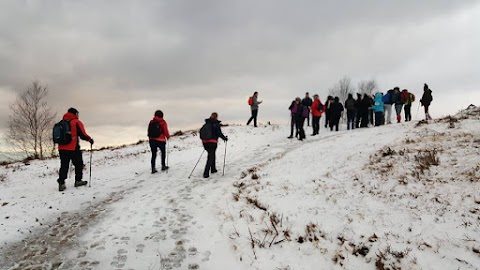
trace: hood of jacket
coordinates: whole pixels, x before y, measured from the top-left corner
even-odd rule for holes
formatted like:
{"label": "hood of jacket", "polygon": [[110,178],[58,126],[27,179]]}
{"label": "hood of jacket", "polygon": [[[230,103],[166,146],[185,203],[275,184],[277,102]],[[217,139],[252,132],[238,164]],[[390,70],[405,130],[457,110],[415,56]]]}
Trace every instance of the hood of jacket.
{"label": "hood of jacket", "polygon": [[217,119],[207,118],[206,120],[205,118],[205,123],[215,124],[219,124],[222,122]]}
{"label": "hood of jacket", "polygon": [[63,120],[67,120],[70,121],[76,119],[78,119],[78,115],[68,112],[65,115],[64,113]]}
{"label": "hood of jacket", "polygon": [[155,117],[151,120],[153,121],[161,123],[166,121],[162,118],[162,117],[154,116]]}

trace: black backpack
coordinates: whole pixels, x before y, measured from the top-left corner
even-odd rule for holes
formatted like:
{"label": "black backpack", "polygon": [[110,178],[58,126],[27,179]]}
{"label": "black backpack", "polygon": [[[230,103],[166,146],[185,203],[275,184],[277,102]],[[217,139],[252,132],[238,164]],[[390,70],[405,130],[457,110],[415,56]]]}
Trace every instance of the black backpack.
{"label": "black backpack", "polygon": [[345,101],[345,106],[347,110],[354,110],[355,108],[355,101],[352,97],[352,99],[347,99],[346,103]]}
{"label": "black backpack", "polygon": [[147,136],[150,138],[156,138],[160,137],[162,133],[162,129],[160,125],[160,122],[156,121],[151,121],[149,124],[148,128],[148,132]]}
{"label": "black backpack", "polygon": [[199,132],[200,134],[200,139],[203,140],[209,140],[213,139],[213,136],[212,127],[211,123],[205,123],[201,128]]}
{"label": "black backpack", "polygon": [[61,120],[61,121],[55,124],[53,128],[53,140],[54,144],[65,145],[69,144],[72,140],[71,130],[70,121],[68,120]]}
{"label": "black backpack", "polygon": [[318,104],[318,108],[316,108],[320,111],[323,111],[324,110],[324,106],[320,101]]}

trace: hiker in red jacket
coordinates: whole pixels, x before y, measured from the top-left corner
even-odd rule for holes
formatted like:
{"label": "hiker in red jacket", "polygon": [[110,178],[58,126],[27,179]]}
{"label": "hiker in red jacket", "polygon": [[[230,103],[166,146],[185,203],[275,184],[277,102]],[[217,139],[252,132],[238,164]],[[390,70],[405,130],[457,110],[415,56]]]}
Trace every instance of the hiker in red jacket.
{"label": "hiker in red jacket", "polygon": [[324,110],[324,106],[319,98],[319,95],[315,94],[314,96],[314,100],[311,106],[312,120],[313,134],[312,132],[311,136],[314,136],[319,134],[320,125],[320,121],[322,114]]}
{"label": "hiker in red jacket", "polygon": [[164,115],[161,110],[157,110],[154,115],[154,118],[150,122],[148,127],[148,131],[149,143],[151,150],[152,154],[151,161],[151,173],[153,174],[157,172],[156,167],[156,163],[157,149],[159,148],[161,152],[162,171],[168,170],[169,167],[165,164],[166,158],[166,142],[170,137],[168,126],[166,122],[163,117]]}
{"label": "hiker in red jacket", "polygon": [[75,168],[75,181],[74,186],[77,187],[82,186],[87,184],[87,181],[82,181],[83,175],[83,161],[82,152],[80,149],[79,138],[86,141],[90,142],[91,145],[93,145],[94,141],[86,132],[83,123],[79,119],[79,112],[74,108],[70,108],[67,113],[63,116],[63,120],[69,121],[71,132],[71,142],[67,144],[60,145],[59,143],[58,148],[61,164],[59,172],[59,178],[57,181],[59,185],[59,191],[64,191],[66,188],[65,183],[65,179],[67,179],[68,172],[71,160]]}

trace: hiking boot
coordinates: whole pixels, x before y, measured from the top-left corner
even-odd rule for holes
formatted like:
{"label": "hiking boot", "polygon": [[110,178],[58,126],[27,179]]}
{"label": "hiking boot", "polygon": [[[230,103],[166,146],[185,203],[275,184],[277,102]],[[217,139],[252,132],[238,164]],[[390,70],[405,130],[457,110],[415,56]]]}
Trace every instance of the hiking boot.
{"label": "hiking boot", "polygon": [[87,185],[87,183],[89,182],[85,181],[79,180],[81,181],[75,181],[74,186],[77,187]]}
{"label": "hiking boot", "polygon": [[158,172],[155,168],[152,168],[151,173],[154,174]]}
{"label": "hiking boot", "polygon": [[169,166],[162,166],[161,170],[164,171],[169,169]]}
{"label": "hiking boot", "polygon": [[212,169],[211,171],[212,175],[213,173],[217,173],[219,171],[215,169]]}
{"label": "hiking boot", "polygon": [[203,178],[209,178],[209,174],[203,174]]}
{"label": "hiking boot", "polygon": [[59,191],[61,192],[65,190],[66,189],[66,185],[64,183],[62,184],[59,183]]}
{"label": "hiking boot", "polygon": [[292,139],[293,137],[291,134],[288,138],[287,136],[288,139]]}

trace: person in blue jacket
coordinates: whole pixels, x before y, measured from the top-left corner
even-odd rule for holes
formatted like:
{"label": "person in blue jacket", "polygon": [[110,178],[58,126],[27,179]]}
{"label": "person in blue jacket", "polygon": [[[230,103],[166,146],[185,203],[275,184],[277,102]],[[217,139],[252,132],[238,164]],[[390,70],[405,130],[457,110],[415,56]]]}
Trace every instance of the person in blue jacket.
{"label": "person in blue jacket", "polygon": [[384,121],[384,109],[383,94],[379,92],[375,94],[374,99],[374,104],[372,108],[372,109],[375,115],[375,126],[378,126],[383,125]]}

